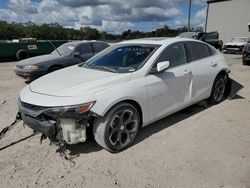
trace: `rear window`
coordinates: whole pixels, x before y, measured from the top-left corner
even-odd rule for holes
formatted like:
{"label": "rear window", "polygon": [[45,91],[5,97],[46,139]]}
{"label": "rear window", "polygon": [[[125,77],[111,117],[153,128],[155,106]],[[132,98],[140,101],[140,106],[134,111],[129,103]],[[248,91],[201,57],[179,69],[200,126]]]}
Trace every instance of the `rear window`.
{"label": "rear window", "polygon": [[93,47],[95,52],[99,52],[108,47],[109,45],[105,43],[101,43],[95,42],[94,44],[93,42]]}
{"label": "rear window", "polygon": [[213,48],[207,45],[209,52],[210,57],[211,56],[217,54],[217,51]]}
{"label": "rear window", "polygon": [[206,44],[198,42],[187,42],[187,46],[189,51],[190,59],[192,61],[193,61],[205,58],[211,55],[209,54],[213,52],[209,52],[208,46]]}

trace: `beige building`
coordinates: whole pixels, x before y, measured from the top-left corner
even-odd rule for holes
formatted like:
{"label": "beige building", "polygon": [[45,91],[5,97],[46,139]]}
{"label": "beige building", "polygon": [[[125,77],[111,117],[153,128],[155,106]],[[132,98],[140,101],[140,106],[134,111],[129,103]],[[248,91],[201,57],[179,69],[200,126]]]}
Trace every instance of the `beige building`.
{"label": "beige building", "polygon": [[224,43],[229,41],[232,37],[250,37],[250,33],[249,29],[250,25],[250,0],[210,0],[206,2],[208,3],[207,10],[207,17],[206,22],[205,29],[207,32],[214,31],[219,31],[220,35],[220,39],[222,39]]}

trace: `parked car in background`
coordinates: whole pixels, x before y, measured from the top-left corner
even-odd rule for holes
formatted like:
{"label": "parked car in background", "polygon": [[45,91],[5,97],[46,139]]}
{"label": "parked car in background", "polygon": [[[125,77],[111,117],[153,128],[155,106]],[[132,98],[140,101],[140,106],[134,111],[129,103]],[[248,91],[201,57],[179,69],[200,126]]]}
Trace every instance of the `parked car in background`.
{"label": "parked car in background", "polygon": [[51,53],[51,54],[34,57],[23,60],[16,63],[15,71],[16,75],[17,75],[29,80],[33,80],[46,74],[63,68],[83,62],[87,60],[110,45],[106,43],[101,41],[74,41],[76,42],[71,42],[63,44]]}
{"label": "parked car in background", "polygon": [[203,41],[215,47],[215,48],[220,50],[221,52],[223,45],[223,41],[221,40],[219,40],[219,32],[215,31],[213,32],[207,32],[209,33],[203,32],[185,32],[180,34],[179,37],[182,38],[191,38]]}
{"label": "parked car in background", "polygon": [[54,49],[67,42],[69,41],[64,40],[37,40],[34,38],[24,38],[20,39],[15,39],[11,41],[0,41],[0,61],[19,60],[17,61],[22,60],[31,57],[37,56],[39,55],[50,54]]}
{"label": "parked car in background", "polygon": [[223,48],[223,52],[225,53],[229,53],[242,54],[243,50],[243,49],[250,40],[249,38],[245,37],[235,37],[231,39],[230,42],[226,43]]}
{"label": "parked car in background", "polygon": [[249,41],[243,49],[242,60],[243,65],[250,65],[250,43]]}
{"label": "parked car in background", "polygon": [[161,39],[140,39],[121,42],[106,49],[84,63],[54,72],[36,80],[21,91],[18,105],[23,121],[32,129],[45,135],[53,142],[60,142],[68,144],[84,143],[89,133],[86,129],[93,131],[94,138],[99,145],[113,153],[124,149],[132,143],[140,128],[200,101],[207,99],[213,104],[217,104],[223,101],[228,77],[229,69],[223,55],[209,44],[196,40],[179,38]]}

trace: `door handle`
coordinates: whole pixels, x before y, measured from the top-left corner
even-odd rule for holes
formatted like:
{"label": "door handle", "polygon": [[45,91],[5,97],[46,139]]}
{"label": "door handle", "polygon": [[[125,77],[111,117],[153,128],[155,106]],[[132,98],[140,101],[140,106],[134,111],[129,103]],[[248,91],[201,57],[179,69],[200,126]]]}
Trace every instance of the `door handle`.
{"label": "door handle", "polygon": [[217,67],[217,63],[216,62],[212,62],[210,63],[212,67]]}
{"label": "door handle", "polygon": [[189,75],[192,73],[191,71],[186,69],[184,72],[184,75],[188,76]]}

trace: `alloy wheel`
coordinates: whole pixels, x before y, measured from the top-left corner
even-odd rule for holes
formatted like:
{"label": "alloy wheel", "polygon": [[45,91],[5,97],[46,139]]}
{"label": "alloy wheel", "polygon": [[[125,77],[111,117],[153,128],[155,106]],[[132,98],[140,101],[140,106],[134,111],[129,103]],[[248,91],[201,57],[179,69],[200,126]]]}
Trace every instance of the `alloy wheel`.
{"label": "alloy wheel", "polygon": [[110,143],[113,147],[118,149],[126,147],[134,138],[138,130],[139,124],[139,120],[136,113],[135,113],[131,110],[126,109],[124,110],[120,110],[114,114],[114,115],[109,125],[108,138]]}
{"label": "alloy wheel", "polygon": [[224,96],[226,84],[225,86],[225,80],[223,78],[219,78],[221,79],[218,79],[215,85],[214,96],[215,101],[221,101]]}

